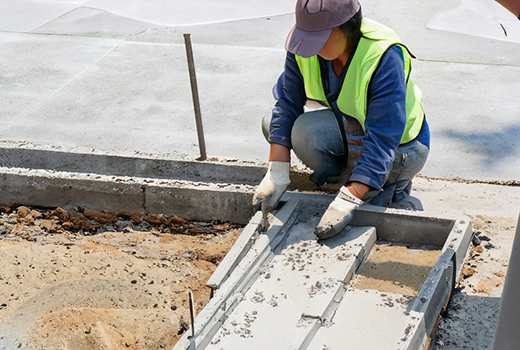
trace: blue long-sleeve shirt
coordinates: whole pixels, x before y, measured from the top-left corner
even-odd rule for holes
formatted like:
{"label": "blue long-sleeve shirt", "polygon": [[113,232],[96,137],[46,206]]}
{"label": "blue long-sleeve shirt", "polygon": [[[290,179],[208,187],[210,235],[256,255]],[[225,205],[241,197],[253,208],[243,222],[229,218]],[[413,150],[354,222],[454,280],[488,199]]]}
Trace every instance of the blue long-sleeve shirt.
{"label": "blue long-sleeve shirt", "polygon": [[[395,151],[399,145],[406,123],[406,107],[405,103],[406,89],[404,70],[404,62],[401,46],[393,45],[383,56],[373,75],[368,88],[367,103],[367,113],[365,123],[365,131],[366,135],[362,137],[363,149],[349,180],[363,183],[377,190],[381,189],[388,174],[392,167]],[[291,150],[291,131],[296,118],[304,112],[303,107],[307,100],[304,87],[303,78],[294,55],[288,52],[286,57],[285,68],[273,90],[274,97],[277,101],[274,108],[271,123],[269,141],[287,147]],[[342,82],[333,70],[330,60],[326,65],[328,79],[324,83],[327,99],[334,109],[337,96],[342,86]],[[422,128],[416,140],[429,147],[430,132],[425,119]],[[348,69],[350,59],[344,69]]]}

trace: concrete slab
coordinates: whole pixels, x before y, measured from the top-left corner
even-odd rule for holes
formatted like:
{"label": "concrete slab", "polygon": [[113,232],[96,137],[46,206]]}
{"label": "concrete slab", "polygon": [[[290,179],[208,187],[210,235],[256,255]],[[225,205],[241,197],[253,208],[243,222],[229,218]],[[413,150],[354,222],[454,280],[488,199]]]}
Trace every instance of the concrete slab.
{"label": "concrete slab", "polygon": [[[47,98],[44,103],[0,129],[0,138],[24,140],[30,134],[32,141],[64,145],[72,148],[78,145],[100,149],[125,150],[147,149],[152,152],[170,150],[195,156],[198,149],[184,45],[154,45],[134,43],[123,43],[94,67],[75,78],[74,83],[67,85]],[[268,50],[257,52],[248,48],[230,47],[224,52],[208,46],[195,46],[194,51],[199,63],[197,71],[200,96],[208,96],[201,101],[207,151],[210,156],[221,154],[240,156],[258,152],[258,148],[269,149],[260,131],[260,119],[271,110],[269,105],[262,106],[259,101],[269,99],[270,90],[259,88],[275,80],[277,73],[263,74],[261,78],[254,79],[260,84],[250,84],[249,67],[231,65],[227,59],[228,55],[240,55],[252,64],[280,60],[279,56]],[[242,88],[236,91],[236,85],[227,84],[228,79],[241,81]],[[250,129],[251,124],[258,125],[255,132]],[[135,60],[140,56],[147,56],[145,60]],[[228,141],[222,144],[222,137]]]}
{"label": "concrete slab", "polygon": [[[293,22],[293,1],[273,2],[248,1],[239,5],[224,1],[205,3],[193,10],[198,3],[126,1],[71,1],[66,2],[42,1],[2,2],[6,24],[0,30],[0,66],[2,76],[7,77],[0,86],[4,109],[0,124],[0,139],[4,142],[29,143],[37,147],[59,148],[65,151],[89,152],[93,149],[111,155],[133,155],[138,152],[155,155],[194,159],[199,157],[182,34],[190,30],[192,34],[207,148],[209,157],[236,158],[256,162],[267,161],[268,146],[260,132],[260,119],[270,113],[273,102],[271,89],[283,67],[285,37]],[[519,100],[514,94],[520,87],[515,72],[519,66],[520,44],[497,37],[485,37],[463,21],[454,23],[449,14],[453,11],[466,18],[473,18],[484,28],[503,24],[511,39],[516,30],[492,0],[446,0],[416,6],[404,1],[365,0],[362,4],[365,15],[393,27],[419,59],[414,64],[414,78],[423,92],[425,108],[432,128],[432,150],[423,174],[440,177],[460,176],[480,180],[511,180],[517,178],[517,152]],[[455,28],[461,22],[466,31]]]}
{"label": "concrete slab", "polygon": [[520,156],[518,145],[520,138],[520,124],[516,117],[520,111],[517,86],[518,81],[513,77],[520,73],[520,66],[483,65],[417,61],[415,65],[415,79],[422,90],[427,117],[432,132],[431,153],[422,173],[430,176],[501,180],[516,179],[519,170],[512,166]]}
{"label": "concrete slab", "polygon": [[426,24],[427,29],[444,30],[482,37],[520,43],[520,24],[515,16],[496,1],[482,0],[464,1],[461,5],[451,10],[437,14]]}
{"label": "concrete slab", "polygon": [[387,292],[383,293],[373,290],[365,290],[349,288],[336,312],[333,323],[327,327],[321,327],[307,350],[339,349],[343,348],[354,349],[385,350],[390,349],[419,349],[426,339],[420,339],[418,344],[410,344],[411,338],[421,326],[422,317],[419,313],[409,312],[409,300],[401,295]]}
{"label": "concrete slab", "polygon": [[[147,31],[156,29],[148,23],[124,17],[118,16],[106,11],[94,8],[86,7],[79,7],[42,25],[32,31],[32,33],[51,34],[62,34],[84,36],[111,37],[116,38],[125,38],[130,39]],[[154,27],[162,27],[158,25]]]}
{"label": "concrete slab", "polygon": [[291,0],[277,0],[253,1],[248,4],[250,6],[237,6],[236,2],[229,0],[222,0],[217,3],[208,4],[205,0],[197,0],[182,4],[182,6],[177,2],[154,2],[152,3],[143,1],[135,2],[133,6],[128,6],[128,2],[124,0],[113,0],[109,1],[101,0],[92,0],[85,3],[85,6],[101,9],[125,17],[162,25],[180,25],[213,23],[226,22],[234,20],[238,18],[242,19],[255,18],[289,13],[294,11],[294,2]]}
{"label": "concrete slab", "polygon": [[[437,61],[459,63],[471,63],[489,65],[512,65],[516,66],[520,64],[516,58],[520,53],[520,47],[517,43],[504,41],[502,37],[493,39],[479,35],[479,31],[472,31],[475,25],[482,26],[481,30],[493,30],[500,27],[501,21],[509,20],[510,15],[503,12],[493,0],[477,0],[473,1],[493,8],[492,13],[487,12],[483,15],[482,10],[475,11],[482,16],[489,16],[496,15],[492,23],[484,23],[470,13],[470,6],[461,12],[459,18],[438,25],[434,25],[436,17],[464,6],[469,1],[457,0],[442,0],[416,6],[406,1],[391,2],[380,0],[363,0],[362,4],[365,15],[390,27],[396,31],[407,46],[420,60]],[[464,32],[455,30],[457,26],[467,28]],[[456,83],[458,77],[454,76],[449,83]],[[418,73],[419,69],[414,69],[414,75]],[[436,100],[440,105],[443,102]],[[514,23],[516,28],[519,23]],[[515,27],[511,31],[516,31]]]}
{"label": "concrete slab", "polygon": [[171,43],[184,45],[183,33],[191,33],[193,44],[223,45],[257,47],[266,47],[279,49],[283,51],[286,36],[294,23],[294,13],[277,15],[269,14],[264,17],[260,16],[246,19],[238,18],[225,22],[215,23],[195,23],[184,25],[175,24],[166,26],[137,20],[121,16],[102,10],[86,7],[80,7],[59,17],[32,31],[32,33],[40,33],[60,35],[66,34],[71,35],[124,38],[130,41],[139,41],[155,43]]}
{"label": "concrete slab", "polygon": [[[0,114],[0,138],[7,139],[29,140],[31,133],[30,128],[31,120],[25,117],[40,106],[46,106],[48,101],[66,86],[74,81],[120,44],[120,40],[97,38],[63,37],[57,38],[41,35],[35,35],[0,33],[0,73],[2,80],[0,87],[0,103],[4,106]],[[52,120],[48,120],[46,115],[40,115],[36,123],[46,124],[50,121],[49,130],[61,126],[71,131],[75,128],[75,124],[66,126],[70,113],[57,106],[47,112],[52,116],[57,114],[61,117],[56,125],[52,125]],[[37,129],[34,133],[49,142],[60,143],[61,133],[68,133],[62,129],[57,133],[53,131],[46,132],[42,129]],[[22,129],[18,135],[10,129],[14,127]]]}
{"label": "concrete slab", "polygon": [[28,32],[78,7],[83,1],[70,0],[60,1],[37,1],[24,0],[20,1],[0,0],[0,7],[2,10],[0,13],[0,31],[13,32]]}

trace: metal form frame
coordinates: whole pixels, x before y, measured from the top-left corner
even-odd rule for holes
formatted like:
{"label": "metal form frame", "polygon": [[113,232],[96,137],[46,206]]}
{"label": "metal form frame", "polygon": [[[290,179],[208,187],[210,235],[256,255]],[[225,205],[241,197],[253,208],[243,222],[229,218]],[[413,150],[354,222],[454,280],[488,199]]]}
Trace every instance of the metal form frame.
{"label": "metal form frame", "polygon": [[[423,216],[414,212],[394,211],[363,204],[356,212],[351,224],[357,226],[374,226],[379,239],[394,242],[430,245],[442,247],[441,255],[428,275],[412,305],[410,311],[415,321],[400,349],[407,350],[422,349],[427,343],[435,329],[441,313],[448,303],[451,293],[459,278],[472,236],[471,221],[467,216],[454,220]],[[271,218],[271,228],[265,233],[260,234],[261,226],[261,213],[255,214],[232,249],[207,283],[215,295],[197,317],[195,323],[194,338],[185,334],[172,350],[205,349],[218,330],[241,301],[244,295],[253,284],[273,256],[273,252],[286,238],[297,219],[302,205],[315,205],[316,201],[323,201],[323,196],[307,194],[285,194],[286,201],[279,211]],[[347,284],[373,245],[375,239],[361,249],[344,281]],[[315,325],[299,349],[305,350],[321,326],[323,319]],[[336,292],[333,303],[327,309],[336,307],[343,298],[344,290]],[[334,317],[334,310],[329,310],[328,317]]]}

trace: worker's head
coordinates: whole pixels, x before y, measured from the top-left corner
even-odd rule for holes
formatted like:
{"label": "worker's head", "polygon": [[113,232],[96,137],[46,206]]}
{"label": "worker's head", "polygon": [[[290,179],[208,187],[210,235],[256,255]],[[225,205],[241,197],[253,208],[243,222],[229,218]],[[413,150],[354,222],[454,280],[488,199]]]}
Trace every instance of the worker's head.
{"label": "worker's head", "polygon": [[[360,29],[362,16],[361,11],[361,7],[358,0],[298,0],[295,9],[296,23],[289,33],[286,43],[286,50],[296,55],[303,57],[310,57],[317,54],[327,45],[326,49],[336,47],[335,42],[339,44],[345,44],[349,46],[358,41],[361,35]],[[326,60],[330,58],[323,56]],[[327,43],[330,38],[331,43]]]}

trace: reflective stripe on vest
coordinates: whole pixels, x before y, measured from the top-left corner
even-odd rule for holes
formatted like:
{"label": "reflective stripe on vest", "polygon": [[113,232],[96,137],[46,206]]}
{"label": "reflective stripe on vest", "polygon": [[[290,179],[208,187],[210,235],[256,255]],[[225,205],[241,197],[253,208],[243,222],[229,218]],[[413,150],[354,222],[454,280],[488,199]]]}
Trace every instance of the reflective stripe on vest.
{"label": "reflective stripe on vest", "polygon": [[[421,104],[421,92],[409,77],[411,70],[411,55],[408,50],[401,42],[396,33],[388,27],[368,19],[363,19],[361,27],[362,36],[347,71],[337,102],[338,107],[342,113],[355,118],[360,124],[365,132],[365,122],[367,111],[367,100],[368,88],[372,75],[378,66],[382,55],[394,44],[401,45],[405,66],[405,74],[407,86],[406,101],[406,111],[407,117],[406,126],[400,144],[406,143],[416,138],[421,129],[424,118],[424,114]],[[330,107],[324,92],[318,56],[307,58],[295,56],[304,80],[305,91],[308,99],[319,101]]]}

